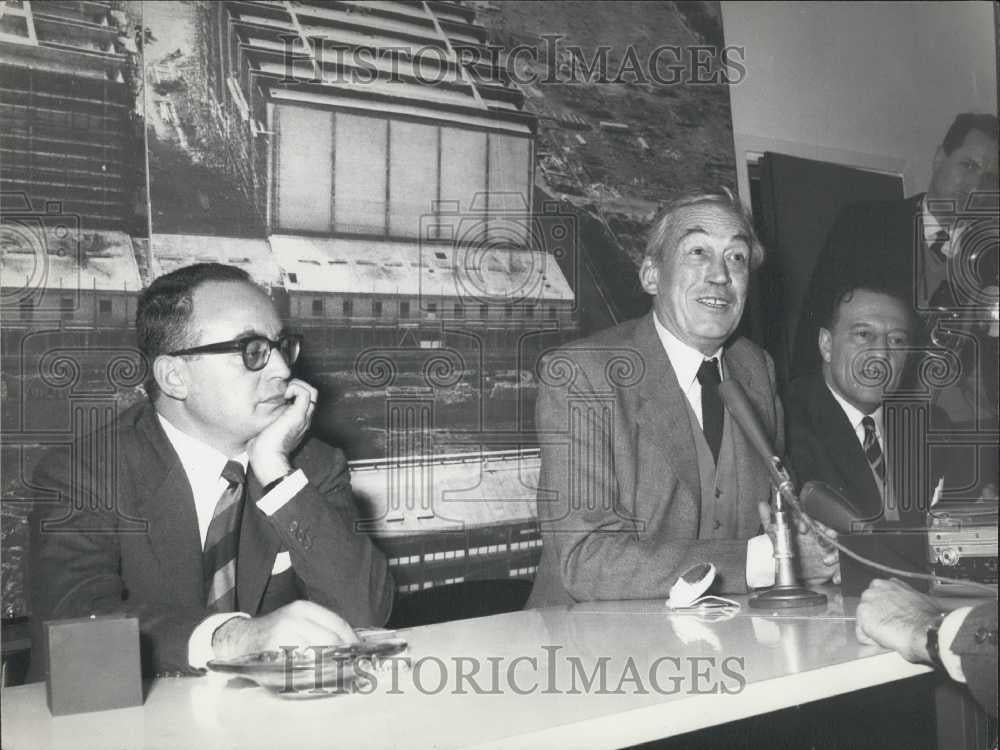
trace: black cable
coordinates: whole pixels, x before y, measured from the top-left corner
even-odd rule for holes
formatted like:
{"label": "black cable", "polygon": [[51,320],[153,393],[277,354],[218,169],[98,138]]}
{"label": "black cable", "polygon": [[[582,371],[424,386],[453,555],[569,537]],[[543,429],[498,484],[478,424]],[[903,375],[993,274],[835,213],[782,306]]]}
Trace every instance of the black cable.
{"label": "black cable", "polygon": [[817,528],[812,518],[802,510],[797,498],[793,498],[788,494],[783,494],[783,499],[790,504],[798,516],[804,520],[809,530],[823,538],[841,552],[853,559],[869,567],[895,576],[958,585],[980,591],[994,598],[998,598],[998,589],[994,586],[969,580],[903,570],[872,561],[857,553],[847,548],[835,539],[828,536]]}

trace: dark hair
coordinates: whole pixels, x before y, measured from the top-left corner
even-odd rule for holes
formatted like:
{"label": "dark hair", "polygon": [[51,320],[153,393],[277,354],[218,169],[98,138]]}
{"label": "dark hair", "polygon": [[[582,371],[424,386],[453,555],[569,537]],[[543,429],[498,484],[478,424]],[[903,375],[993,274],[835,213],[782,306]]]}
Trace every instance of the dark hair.
{"label": "dark hair", "polygon": [[666,204],[649,231],[644,256],[654,259],[659,259],[665,249],[666,239],[677,212],[682,208],[694,205],[707,204],[719,206],[729,211],[740,220],[749,239],[751,252],[750,266],[753,270],[763,263],[765,251],[754,230],[752,221],[747,211],[739,199],[727,188],[686,191]]}
{"label": "dark hair", "polygon": [[912,301],[896,286],[874,282],[849,281],[841,284],[835,289],[820,310],[819,321],[819,327],[831,331],[836,323],[840,308],[844,304],[850,302],[858,291],[866,291],[891,297],[900,303],[907,312],[908,321],[912,329],[916,329],[918,321],[912,310]]}
{"label": "dark hair", "polygon": [[137,345],[147,361],[148,374],[145,386],[148,396],[153,400],[159,391],[153,375],[153,363],[158,356],[189,346],[190,332],[188,326],[193,308],[192,297],[196,288],[205,283],[214,282],[231,282],[244,283],[256,286],[247,272],[236,267],[215,263],[201,263],[183,267],[155,279],[139,296],[136,314]]}
{"label": "dark hair", "polygon": [[949,155],[963,144],[969,132],[976,130],[981,132],[995,141],[998,140],[998,118],[993,114],[963,113],[957,116],[947,132],[942,143],[942,150]]}

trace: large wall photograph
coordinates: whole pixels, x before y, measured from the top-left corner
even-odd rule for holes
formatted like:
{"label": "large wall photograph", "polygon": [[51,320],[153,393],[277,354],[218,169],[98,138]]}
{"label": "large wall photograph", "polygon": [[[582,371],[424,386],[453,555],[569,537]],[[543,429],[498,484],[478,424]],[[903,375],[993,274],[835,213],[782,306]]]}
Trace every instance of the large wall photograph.
{"label": "large wall photograph", "polygon": [[[295,372],[321,391],[312,429],[355,460],[355,489],[381,510],[425,495],[514,499],[518,509],[458,516],[485,526],[531,522],[537,459],[533,417],[539,358],[546,350],[643,312],[649,304],[636,279],[646,229],[665,199],[692,185],[736,187],[728,86],[746,75],[742,48],[725,46],[719,3],[496,2],[170,2],[46,3],[21,12],[24,39],[0,36],[3,70],[19,97],[4,131],[3,362],[4,613],[26,614],[23,592],[24,518],[31,500],[46,499],[30,478],[38,453],[106,423],[144,396],[148,368],[133,344],[136,295],[157,276],[188,264],[209,261],[241,266],[268,291],[305,346]],[[518,574],[529,576],[539,552],[533,541]]]}

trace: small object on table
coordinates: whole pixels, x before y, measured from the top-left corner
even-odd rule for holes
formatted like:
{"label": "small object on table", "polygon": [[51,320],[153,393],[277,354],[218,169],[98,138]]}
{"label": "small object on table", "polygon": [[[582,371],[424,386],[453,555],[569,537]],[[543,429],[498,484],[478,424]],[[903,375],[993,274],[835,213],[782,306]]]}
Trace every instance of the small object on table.
{"label": "small object on table", "polygon": [[85,712],[139,706],[143,704],[138,620],[133,616],[93,616],[88,617],[44,622],[47,704],[53,716]]}
{"label": "small object on table", "polygon": [[737,613],[741,608],[739,604],[733,600],[711,595],[707,596],[702,595],[712,586],[716,576],[716,567],[710,563],[699,563],[686,570],[672,586],[666,605],[672,613],[694,615],[706,622],[728,619]]}
{"label": "small object on table", "polygon": [[674,609],[690,607],[713,583],[716,575],[716,570],[714,565],[710,563],[698,563],[685,571],[672,586],[666,603],[669,608]]}
{"label": "small object on table", "polygon": [[263,651],[230,659],[209,661],[207,665],[210,670],[250,680],[282,697],[291,698],[309,698],[326,697],[368,691],[371,681],[387,662],[406,651],[408,642],[395,636],[395,631],[366,630],[356,632],[361,638],[360,643],[300,648],[290,646],[277,650]]}

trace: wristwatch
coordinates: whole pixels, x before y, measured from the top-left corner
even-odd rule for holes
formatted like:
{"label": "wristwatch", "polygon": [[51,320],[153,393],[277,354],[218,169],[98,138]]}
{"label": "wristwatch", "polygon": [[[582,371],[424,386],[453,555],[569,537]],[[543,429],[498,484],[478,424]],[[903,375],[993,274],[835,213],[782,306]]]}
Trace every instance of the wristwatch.
{"label": "wristwatch", "polygon": [[926,635],[926,641],[925,645],[928,656],[928,661],[930,665],[938,669],[945,669],[944,665],[941,659],[939,644],[939,629],[947,613],[940,613],[928,629]]}

